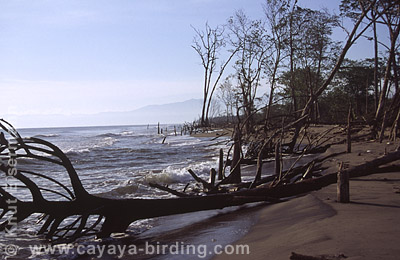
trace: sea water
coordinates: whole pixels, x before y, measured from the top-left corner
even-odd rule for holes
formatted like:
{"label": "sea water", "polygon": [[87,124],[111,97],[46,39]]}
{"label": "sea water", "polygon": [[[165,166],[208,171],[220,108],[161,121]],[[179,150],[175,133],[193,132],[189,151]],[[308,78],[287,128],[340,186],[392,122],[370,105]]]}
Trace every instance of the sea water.
{"label": "sea water", "polygon": [[[181,134],[177,125],[177,134],[172,125],[162,125],[163,134],[158,134],[157,125],[146,125],[142,126],[120,126],[20,129],[21,137],[34,137],[43,139],[57,145],[70,159],[84,187],[89,193],[117,199],[136,198],[167,198],[173,195],[150,187],[148,183],[157,183],[181,190],[189,183],[196,186],[187,170],[191,169],[200,177],[207,181],[211,167],[217,169],[219,149],[229,150],[229,137],[216,139],[209,137],[196,137]],[[142,220],[132,223],[125,234],[120,234],[108,239],[97,240],[93,237],[78,240],[70,253],[50,252],[32,253],[28,247],[34,245],[48,245],[47,241],[35,234],[40,226],[35,224],[38,216],[33,216],[18,225],[17,237],[11,238],[0,234],[0,246],[3,257],[8,256],[5,251],[10,244],[15,245],[19,248],[18,254],[8,259],[89,259],[99,257],[99,255],[83,254],[76,252],[77,245],[90,246],[103,245],[146,245],[150,240],[155,245],[162,243],[178,243],[185,248],[186,244],[230,243],[245,233],[255,218],[252,208],[243,208],[239,219],[232,218],[228,213],[237,210],[238,206],[227,209]],[[31,169],[54,178],[63,183],[69,184],[68,175],[53,164],[40,163],[21,158],[18,162]],[[124,259],[146,259],[150,258],[179,259],[178,255],[156,253],[149,255],[140,251],[138,255],[124,255]],[[194,254],[190,256],[183,254],[182,259],[206,259],[211,256]],[[116,259],[116,254],[101,255],[105,259]],[[55,198],[54,194],[46,193],[46,199],[51,200]],[[24,196],[23,191],[17,190]]]}

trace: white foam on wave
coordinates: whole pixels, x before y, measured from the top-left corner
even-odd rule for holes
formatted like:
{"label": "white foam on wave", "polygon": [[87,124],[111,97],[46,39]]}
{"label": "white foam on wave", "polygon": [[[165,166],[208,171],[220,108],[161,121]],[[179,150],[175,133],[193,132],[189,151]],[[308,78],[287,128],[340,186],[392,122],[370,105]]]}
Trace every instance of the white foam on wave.
{"label": "white foam on wave", "polygon": [[133,136],[136,134],[132,131],[123,131],[119,134],[122,136]]}
{"label": "white foam on wave", "polygon": [[64,153],[68,155],[69,154],[74,154],[85,153],[89,153],[90,151],[90,149],[88,148],[80,148],[82,149],[76,148],[71,148],[64,151]]}
{"label": "white foam on wave", "polygon": [[105,138],[99,141],[99,142],[94,145],[93,144],[93,148],[108,146],[110,146],[114,144],[116,142],[118,142],[118,139],[110,137],[105,137]]}
{"label": "white foam on wave", "polygon": [[47,138],[45,137],[49,138],[54,137],[58,137],[61,135],[57,134],[37,134],[39,135],[35,135],[32,137],[39,138]]}
{"label": "white foam on wave", "polygon": [[174,147],[181,147],[188,146],[192,146],[200,144],[201,140],[195,139],[188,139],[190,140],[182,141],[184,140],[172,141],[168,142],[168,144]]}
{"label": "white foam on wave", "polygon": [[151,172],[145,176],[145,182],[148,183],[168,184],[181,183],[186,183],[194,181],[192,177],[188,171],[190,169],[194,171],[196,175],[206,180],[209,176],[210,170],[216,167],[216,161],[210,161],[206,162],[192,163],[187,167],[177,166],[179,165],[169,166],[161,171],[163,172],[155,173]]}
{"label": "white foam on wave", "polygon": [[191,175],[189,174],[188,169],[192,169],[197,175],[207,181],[209,177],[210,168],[215,168],[216,161],[208,161],[206,162],[191,163],[190,165],[171,165],[160,171],[151,171],[136,173],[132,175],[125,179],[122,178],[118,180],[114,179],[107,180],[104,184],[108,187],[113,186],[109,191],[102,193],[103,196],[114,198],[117,197],[121,198],[125,197],[158,198],[165,196],[162,191],[161,193],[156,189],[149,187],[149,183],[156,183],[162,185],[172,185],[171,188],[176,188],[177,186],[184,185],[188,183],[195,182]]}
{"label": "white foam on wave", "polygon": [[92,151],[93,149],[107,147],[111,146],[120,140],[117,139],[112,137],[105,137],[95,141],[94,143],[90,142],[81,144],[77,146],[70,148],[64,150],[66,154],[67,154],[88,153]]}
{"label": "white foam on wave", "polygon": [[123,130],[125,131],[119,132],[117,133],[113,132],[103,133],[96,136],[98,137],[112,137],[129,136],[136,136],[137,134],[133,131]]}
{"label": "white foam on wave", "polygon": [[118,187],[112,190],[110,193],[114,195],[121,195],[132,194],[137,192],[139,188],[139,184],[133,183],[127,185]]}
{"label": "white foam on wave", "polygon": [[185,177],[185,175],[178,173],[165,170],[162,171],[164,172],[159,173],[155,173],[151,172],[145,176],[144,181],[147,183],[169,184],[170,184],[182,182]]}

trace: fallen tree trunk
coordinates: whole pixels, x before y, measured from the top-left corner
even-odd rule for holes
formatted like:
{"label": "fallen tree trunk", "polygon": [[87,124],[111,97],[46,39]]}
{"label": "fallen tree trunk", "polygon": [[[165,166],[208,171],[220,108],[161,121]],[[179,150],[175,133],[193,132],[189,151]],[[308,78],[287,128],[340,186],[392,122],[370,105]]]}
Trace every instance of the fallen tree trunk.
{"label": "fallen tree trunk", "polygon": [[[275,198],[282,198],[294,196],[320,189],[324,187],[337,182],[337,172],[331,172],[333,173],[328,173],[320,177],[310,179],[306,179],[302,181],[294,183],[282,185],[271,187],[260,187],[250,190],[239,191],[234,194],[238,194],[248,196],[254,196],[262,194],[264,196]],[[365,176],[372,174],[376,172],[379,166],[387,164],[400,159],[400,151],[396,151],[386,155],[365,163],[351,168],[343,171],[347,172],[350,178],[360,177]]]}
{"label": "fallen tree trunk", "polygon": [[342,254],[338,255],[328,255],[314,256],[310,256],[294,253],[296,252],[292,252],[290,258],[290,260],[339,260],[347,258],[347,257]]}
{"label": "fallen tree trunk", "polygon": [[[6,174],[6,181],[13,178],[23,184],[18,187],[27,189],[30,193],[32,199],[27,201],[11,194],[4,189],[7,185],[0,187],[0,207],[2,211],[0,215],[0,231],[8,231],[15,226],[12,220],[18,223],[35,213],[43,213],[46,220],[38,234],[45,234],[49,240],[62,242],[74,240],[79,237],[88,235],[107,236],[114,232],[124,232],[130,224],[136,220],[205,210],[220,209],[225,207],[241,205],[247,203],[263,201],[269,201],[267,197],[261,195],[247,196],[232,194],[220,194],[204,196],[194,196],[166,199],[113,199],[95,196],[88,193],[84,188],[72,164],[66,155],[56,146],[44,140],[36,138],[22,138],[14,128],[5,121],[1,120],[0,127],[14,139],[9,141],[5,137],[4,133],[0,131],[0,170]],[[46,173],[35,172],[30,169],[25,169],[28,165],[18,164],[18,168],[14,167],[21,158],[29,158],[38,163],[50,163],[64,168],[71,182],[72,190]],[[60,196],[60,200],[50,201],[42,195],[43,190]],[[41,185],[33,181],[37,181],[36,177],[45,179],[61,190]],[[212,188],[210,184],[197,178],[207,188]],[[93,217],[97,220],[93,223],[88,220]],[[35,176],[32,180],[29,176]]]}
{"label": "fallen tree trunk", "polygon": [[[315,190],[336,182],[336,172],[290,184],[283,183],[274,187],[264,186],[228,193],[203,196],[192,196],[184,197],[180,192],[181,198],[159,199],[113,199],[100,197],[89,194],[84,188],[75,170],[67,156],[56,146],[46,141],[36,138],[22,138],[14,128],[5,121],[0,120],[0,127],[10,135],[14,140],[11,142],[6,139],[3,132],[0,133],[0,170],[6,174],[6,178],[14,178],[24,185],[29,191],[32,198],[30,202],[19,199],[0,187],[0,210],[2,208],[0,230],[6,232],[13,227],[10,219],[20,222],[35,213],[43,213],[46,220],[39,231],[39,234],[45,234],[47,238],[57,242],[73,241],[77,238],[90,235],[107,236],[114,232],[124,232],[132,222],[141,219],[215,209],[262,201],[279,202],[279,198],[291,197]],[[40,163],[47,162],[64,168],[69,177],[72,186],[72,190],[45,173],[38,173],[28,169],[24,169],[23,165],[18,165],[18,170],[15,166],[18,158],[29,158]],[[391,162],[400,159],[400,150],[347,170],[350,178],[371,174],[380,166]],[[57,191],[47,187],[42,187],[27,176],[32,176],[44,178],[62,190]],[[49,191],[60,196],[64,201],[51,201],[44,198],[42,191]],[[211,188],[204,182],[198,179],[207,188]],[[8,219],[4,219],[6,215],[12,216]],[[89,220],[94,217],[94,221]]]}
{"label": "fallen tree trunk", "polygon": [[[136,220],[178,214],[207,210],[220,209],[231,206],[236,206],[253,202],[268,201],[268,198],[260,195],[252,196],[243,196],[231,194],[218,194],[216,195],[183,197],[179,198],[163,199],[112,199],[99,197],[90,195],[71,201],[46,201],[45,203],[29,202],[24,202],[12,197],[8,199],[17,201],[15,204],[18,209],[13,216],[19,222],[34,213],[41,213],[47,216],[46,222],[42,227],[41,234],[45,234],[47,239],[63,242],[73,240],[83,235],[88,231],[86,227],[79,230],[80,225],[87,226],[81,219],[79,225],[67,229],[75,234],[68,236],[60,235],[60,231],[65,231],[66,227],[60,225],[62,221],[72,216],[98,216],[105,220],[100,230],[93,230],[98,237],[106,237],[115,232],[125,232],[129,225]],[[7,220],[0,225],[0,231],[10,230],[13,227]],[[3,210],[10,210],[6,208]]]}

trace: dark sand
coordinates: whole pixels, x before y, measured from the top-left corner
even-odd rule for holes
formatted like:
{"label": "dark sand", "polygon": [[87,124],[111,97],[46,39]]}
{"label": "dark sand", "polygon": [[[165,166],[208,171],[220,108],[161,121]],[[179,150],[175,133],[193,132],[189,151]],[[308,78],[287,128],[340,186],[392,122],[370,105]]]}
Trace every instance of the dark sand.
{"label": "dark sand", "polygon": [[[348,258],[336,258],[332,257],[327,259],[352,259],[375,260],[380,259],[391,260],[400,259],[400,173],[380,173],[350,180],[350,203],[344,204],[336,202],[336,184],[288,201],[268,206],[261,210],[258,221],[251,229],[249,233],[235,243],[241,245],[246,244],[250,245],[250,255],[222,255],[212,258],[217,260],[228,259],[265,259],[278,260],[289,259],[292,251],[302,255],[316,256],[326,255],[335,256],[343,255]],[[350,166],[357,165],[380,156],[395,149],[395,144],[366,141],[353,144],[352,154],[344,154],[325,162],[325,166],[331,167],[328,172],[335,171],[338,163],[343,162]],[[332,146],[326,153],[345,151],[346,144]]]}

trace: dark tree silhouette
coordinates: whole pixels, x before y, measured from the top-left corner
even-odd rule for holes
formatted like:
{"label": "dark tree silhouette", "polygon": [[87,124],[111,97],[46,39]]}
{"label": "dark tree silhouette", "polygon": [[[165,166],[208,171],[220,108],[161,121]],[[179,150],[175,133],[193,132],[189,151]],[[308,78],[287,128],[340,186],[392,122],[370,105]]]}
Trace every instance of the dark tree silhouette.
{"label": "dark tree silhouette", "polygon": [[[38,138],[22,138],[16,130],[4,120],[0,120],[0,126],[3,130],[0,134],[0,170],[5,173],[6,185],[0,186],[0,231],[9,232],[15,224],[24,220],[35,213],[41,213],[40,221],[45,220],[37,234],[44,234],[46,238],[56,243],[63,242],[70,242],[80,237],[91,236],[106,237],[116,232],[124,232],[132,222],[141,219],[215,209],[246,204],[246,203],[266,201],[272,203],[280,202],[279,198],[287,198],[315,190],[336,182],[336,171],[332,173],[327,173],[319,177],[313,175],[312,171],[321,171],[321,162],[335,154],[316,159],[305,165],[290,169],[280,174],[278,180],[275,175],[264,178],[257,177],[253,183],[240,183],[242,189],[234,192],[221,188],[221,184],[229,180],[229,176],[214,185],[199,178],[192,172],[191,173],[195,180],[203,184],[206,195],[191,195],[175,191],[158,185],[153,186],[172,193],[179,197],[166,199],[114,199],[101,197],[89,194],[85,189],[68,157],[54,144]],[[387,155],[354,167],[347,170],[350,177],[356,177],[375,173],[380,166],[400,159],[400,149]],[[63,169],[69,178],[61,180],[59,172],[43,166],[46,162],[56,169]],[[12,186],[19,187],[17,192],[11,190]],[[29,198],[23,193],[24,189],[28,190]],[[15,186],[13,179],[21,184]],[[26,166],[22,163],[29,160]],[[46,168],[46,172],[38,172]]]}
{"label": "dark tree silhouette", "polygon": [[[70,241],[82,236],[95,235],[102,237],[107,236],[114,232],[124,232],[130,224],[136,220],[140,219],[205,210],[218,209],[230,206],[240,205],[251,202],[268,200],[268,198],[249,196],[240,196],[233,194],[221,194],[202,196],[189,196],[180,198],[162,199],[112,199],[95,196],[88,193],[83,186],[70,160],[58,147],[51,143],[41,139],[32,137],[23,139],[16,130],[7,121],[1,120],[0,127],[5,131],[0,133],[0,155],[1,159],[0,170],[4,172],[7,179],[12,178],[19,182],[18,189],[18,194],[14,195],[7,191],[10,185],[0,186],[0,207],[2,211],[0,218],[0,231],[9,231],[13,226],[11,219],[19,223],[34,213],[42,213],[45,220],[38,234],[45,234],[47,238],[53,241]],[[53,168],[61,167],[68,176],[71,185],[62,183],[48,172],[39,172],[29,169],[33,165],[42,165],[49,162]],[[31,201],[18,197],[24,189],[28,190],[31,196]],[[50,194],[57,199],[50,200],[44,195]],[[25,166],[22,162],[28,158],[31,162]],[[11,136],[10,140],[6,139],[6,135]],[[41,184],[44,179],[48,184]],[[12,215],[7,220],[5,215]],[[16,168],[17,162],[21,162]]]}

